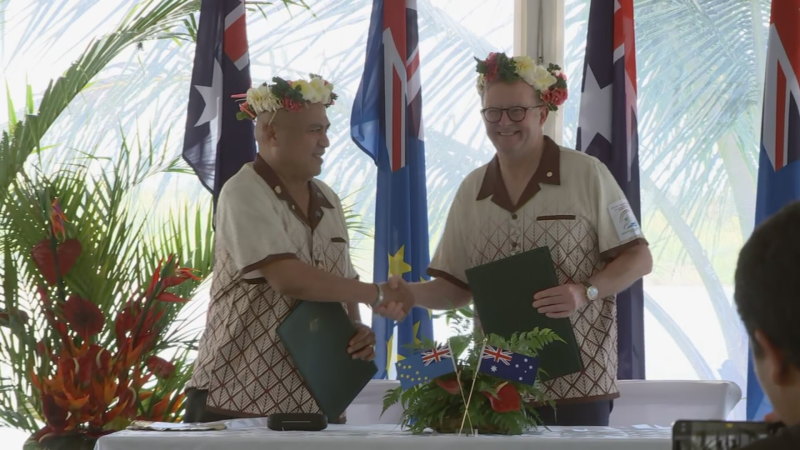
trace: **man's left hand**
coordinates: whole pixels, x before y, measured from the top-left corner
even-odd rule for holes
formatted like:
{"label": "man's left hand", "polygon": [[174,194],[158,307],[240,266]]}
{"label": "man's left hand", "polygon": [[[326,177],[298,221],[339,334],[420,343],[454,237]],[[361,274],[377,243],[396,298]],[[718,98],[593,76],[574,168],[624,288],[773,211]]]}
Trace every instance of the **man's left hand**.
{"label": "man's left hand", "polygon": [[357,330],[355,335],[349,341],[347,350],[353,359],[360,359],[370,361],[374,359],[375,355],[375,347],[374,347],[376,340],[374,333],[371,328],[362,323],[355,323],[356,328]]}
{"label": "man's left hand", "polygon": [[588,304],[588,300],[586,296],[586,289],[583,285],[577,284],[565,284],[540,291],[534,294],[532,306],[540,313],[545,315],[550,318],[564,318],[568,317],[576,310]]}

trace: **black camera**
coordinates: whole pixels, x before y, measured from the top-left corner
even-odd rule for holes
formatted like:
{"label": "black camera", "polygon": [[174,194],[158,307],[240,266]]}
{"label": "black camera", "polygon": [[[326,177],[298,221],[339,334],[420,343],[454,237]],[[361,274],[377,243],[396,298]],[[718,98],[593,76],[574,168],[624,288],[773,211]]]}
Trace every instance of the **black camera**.
{"label": "black camera", "polygon": [[318,431],[327,428],[327,419],[325,415],[318,413],[275,413],[268,416],[267,424],[268,428],[278,431],[298,430],[301,431]]}

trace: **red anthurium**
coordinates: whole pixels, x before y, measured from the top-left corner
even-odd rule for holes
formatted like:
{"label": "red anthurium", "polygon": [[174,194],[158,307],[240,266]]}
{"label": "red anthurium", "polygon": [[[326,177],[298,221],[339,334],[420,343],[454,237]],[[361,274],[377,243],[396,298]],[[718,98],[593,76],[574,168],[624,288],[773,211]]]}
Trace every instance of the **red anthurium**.
{"label": "red anthurium", "polygon": [[[31,254],[34,261],[47,282],[53,286],[57,281],[57,272],[62,277],[68,273],[74,265],[82,250],[80,242],[76,239],[68,239],[58,245],[55,255],[52,249],[50,239],[44,239],[33,247]],[[56,254],[58,261],[58,271],[56,271]]]}
{"label": "red anthurium", "polygon": [[175,366],[171,363],[157,356],[150,356],[146,362],[147,367],[159,378],[163,379],[168,378],[173,374],[175,370]]}
{"label": "red anthurium", "polygon": [[495,411],[499,413],[521,410],[521,401],[520,396],[516,388],[511,384],[507,382],[501,384],[495,396],[491,391],[482,391],[481,393],[489,399],[491,408]]}
{"label": "red anthurium", "polygon": [[439,378],[434,380],[437,385],[450,394],[455,395],[460,393],[460,387],[457,378],[452,378],[447,380],[443,380]]}
{"label": "red anthurium", "polygon": [[104,318],[102,313],[98,306],[87,300],[72,294],[62,307],[64,315],[73,331],[83,338],[87,339],[101,331],[104,323]]}

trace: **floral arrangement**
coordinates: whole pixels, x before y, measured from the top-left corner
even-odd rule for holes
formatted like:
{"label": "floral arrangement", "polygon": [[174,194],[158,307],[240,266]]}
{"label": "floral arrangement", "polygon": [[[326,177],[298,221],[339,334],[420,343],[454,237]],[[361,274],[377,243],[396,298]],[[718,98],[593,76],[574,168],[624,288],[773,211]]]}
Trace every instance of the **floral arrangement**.
{"label": "floral arrangement", "polygon": [[272,112],[281,109],[292,111],[297,111],[307,104],[320,103],[327,107],[333,104],[338,97],[333,91],[333,85],[318,75],[310,74],[309,80],[287,80],[274,76],[272,85],[265,83],[250,89],[244,94],[237,94],[232,97],[245,100],[240,103],[240,111],[236,118],[254,120],[261,112]]}
{"label": "floral arrangement", "polygon": [[[529,355],[534,357],[546,344],[561,340],[552,330],[537,328],[525,333],[516,333],[508,339],[492,334],[487,337],[460,335],[450,339],[449,348],[454,357],[455,369],[405,390],[402,386],[388,391],[384,398],[384,411],[399,401],[403,407],[402,426],[416,434],[430,428],[438,432],[449,433],[476,430],[481,433],[496,434],[520,434],[527,429],[536,428],[541,422],[536,410],[537,405],[553,404],[544,395],[538,381],[529,383],[500,378],[491,374],[495,369],[484,370],[481,361],[487,353],[508,357]],[[432,348],[429,342],[417,348]],[[422,353],[423,357],[430,357],[430,352]]]}
{"label": "floral arrangement", "polygon": [[528,56],[515,56],[510,58],[504,53],[497,53],[491,52],[485,60],[476,59],[478,76],[477,83],[478,92],[482,95],[484,91],[486,83],[498,80],[506,82],[512,82],[520,79],[533,87],[541,100],[550,111],[556,111],[568,98],[566,76],[557,64],[550,64],[546,67],[538,64]]}
{"label": "floral arrangement", "polygon": [[171,305],[187,301],[168,290],[189,280],[198,280],[192,269],[179,267],[173,256],[159,263],[146,285],[131,297],[113,318],[106,318],[96,303],[68,291],[67,277],[85,251],[78,239],[69,237],[68,222],[57,198],[49,205],[48,235],[34,246],[30,255],[41,276],[38,288],[39,306],[45,321],[45,333],[36,344],[35,366],[29,367],[31,382],[38,397],[38,408],[45,425],[30,438],[47,448],[49,442],[66,437],[90,438],[124,428],[132,419],[168,420],[174,417],[183,404],[182,381],[171,382],[177,369],[174,364],[155,354],[163,333],[164,317]]}

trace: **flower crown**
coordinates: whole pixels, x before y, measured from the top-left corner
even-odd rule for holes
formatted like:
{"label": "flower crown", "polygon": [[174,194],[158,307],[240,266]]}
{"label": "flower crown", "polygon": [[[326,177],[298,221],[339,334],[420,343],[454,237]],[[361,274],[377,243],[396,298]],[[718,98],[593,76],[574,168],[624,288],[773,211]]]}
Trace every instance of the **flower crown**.
{"label": "flower crown", "polygon": [[240,112],[236,114],[238,119],[254,120],[261,112],[273,112],[283,108],[289,111],[297,111],[309,104],[320,103],[327,107],[333,104],[338,97],[333,91],[333,85],[318,75],[310,74],[309,80],[286,80],[279,77],[273,77],[272,84],[263,83],[259,86],[247,90],[246,94],[236,94],[231,97],[244,101],[240,103]]}
{"label": "flower crown", "polygon": [[515,56],[510,58],[504,53],[497,53],[491,52],[485,60],[475,59],[477,63],[476,71],[478,72],[477,87],[480,94],[484,92],[486,83],[498,80],[506,82],[511,82],[520,79],[533,87],[541,100],[550,111],[556,111],[561,104],[567,99],[568,95],[566,76],[557,64],[550,64],[546,67],[535,63],[530,56]]}

